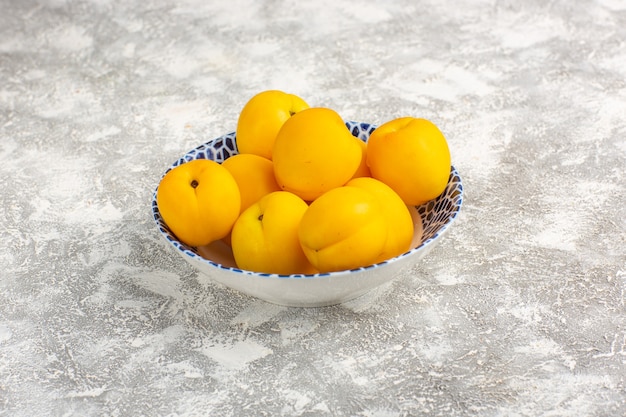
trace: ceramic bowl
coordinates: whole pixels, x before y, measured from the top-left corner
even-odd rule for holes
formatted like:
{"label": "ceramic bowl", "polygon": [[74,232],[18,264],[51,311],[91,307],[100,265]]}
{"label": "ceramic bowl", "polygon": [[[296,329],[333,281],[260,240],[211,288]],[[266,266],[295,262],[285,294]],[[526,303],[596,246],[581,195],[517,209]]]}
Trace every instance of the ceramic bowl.
{"label": "ceramic bowl", "polygon": [[[402,270],[412,267],[426,255],[443,236],[455,219],[462,205],[463,189],[461,179],[456,169],[452,167],[446,189],[439,197],[420,206],[410,207],[415,225],[415,234],[410,251],[381,263],[352,270],[306,275],[285,275],[269,274],[243,270],[236,267],[230,248],[221,241],[202,247],[190,247],[179,241],[163,221],[156,203],[156,190],[154,191],[152,201],[152,213],[159,231],[171,248],[202,273],[206,274],[211,280],[254,297],[280,305],[302,307],[313,307],[337,304],[353,299],[397,277]],[[234,132],[219,137],[188,152],[169,167],[166,171],[191,160],[204,158],[220,162],[237,153],[236,137]],[[349,122],[345,123],[354,136],[366,141],[376,126],[367,123]]]}

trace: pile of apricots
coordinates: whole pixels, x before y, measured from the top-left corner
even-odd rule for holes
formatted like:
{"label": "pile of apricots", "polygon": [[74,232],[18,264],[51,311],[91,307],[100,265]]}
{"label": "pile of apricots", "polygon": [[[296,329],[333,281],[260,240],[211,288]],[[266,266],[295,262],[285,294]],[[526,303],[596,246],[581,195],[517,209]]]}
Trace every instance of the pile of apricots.
{"label": "pile of apricots", "polygon": [[252,97],[240,111],[236,131],[237,154],[220,163],[204,159],[190,161],[171,169],[160,181],[157,191],[157,205],[163,219],[173,233],[185,244],[197,247],[221,240],[230,246],[237,267],[244,270],[285,275],[339,271],[370,265],[398,256],[410,249],[415,228],[409,208],[436,198],[446,187],[452,165],[447,141],[437,126],[426,119],[411,117],[393,119],[377,127],[366,142],[354,137],[336,110],[323,107],[310,107],[301,97],[276,90],[266,90]]}

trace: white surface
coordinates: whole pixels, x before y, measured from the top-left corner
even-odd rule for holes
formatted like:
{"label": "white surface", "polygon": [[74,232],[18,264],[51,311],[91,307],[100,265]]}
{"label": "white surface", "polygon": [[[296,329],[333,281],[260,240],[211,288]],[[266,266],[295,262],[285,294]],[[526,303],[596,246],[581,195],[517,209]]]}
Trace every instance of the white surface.
{"label": "white surface", "polygon": [[[344,416],[626,416],[626,177],[626,7],[623,1],[391,1],[378,3],[348,0],[305,2],[235,0],[227,1],[0,0],[0,325],[0,416],[236,416],[245,415]],[[345,119],[380,123],[405,114],[432,119],[447,137],[466,191],[462,213],[441,243],[417,267],[365,296],[338,306],[308,309],[279,307],[212,284],[163,244],[149,213],[150,196],[165,167],[187,150],[234,128],[240,107],[255,93],[272,87],[294,92],[314,105],[333,107]]]}

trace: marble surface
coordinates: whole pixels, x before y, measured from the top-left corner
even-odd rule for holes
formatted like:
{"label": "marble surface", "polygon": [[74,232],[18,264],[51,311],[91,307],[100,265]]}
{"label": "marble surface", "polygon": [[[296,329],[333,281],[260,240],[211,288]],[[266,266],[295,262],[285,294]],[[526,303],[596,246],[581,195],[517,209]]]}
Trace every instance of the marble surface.
{"label": "marble surface", "polygon": [[[386,2],[343,0],[311,2],[232,0],[226,1],[0,0],[0,416],[366,416],[626,416],[626,3],[620,0],[480,1],[395,0]],[[445,132],[467,193],[461,215],[441,244],[404,276],[358,299],[339,306],[310,309],[287,308],[265,303],[211,283],[163,243],[150,216],[150,196],[165,168],[190,148],[234,129],[240,108],[253,94],[272,87],[296,93],[313,105],[332,107],[345,118],[378,124],[405,115],[430,118]]]}

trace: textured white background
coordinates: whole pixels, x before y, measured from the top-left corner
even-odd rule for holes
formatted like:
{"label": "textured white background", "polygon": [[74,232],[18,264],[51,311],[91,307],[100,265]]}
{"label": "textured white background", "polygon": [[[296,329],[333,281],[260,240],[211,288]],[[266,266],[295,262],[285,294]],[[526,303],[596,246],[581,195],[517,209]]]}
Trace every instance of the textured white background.
{"label": "textured white background", "polygon": [[[626,2],[619,0],[491,1],[226,1],[0,0],[0,415],[5,416],[223,416],[264,415],[393,417],[426,414],[436,416],[611,416],[626,415]],[[345,305],[316,309],[285,308],[255,300],[208,282],[161,241],[150,215],[150,196],[165,168],[190,148],[234,129],[239,110],[253,94],[274,87],[297,94],[313,105],[333,107],[345,118],[378,124],[405,115],[430,118],[445,132],[467,193],[462,213],[442,243],[424,261],[396,281]]]}

